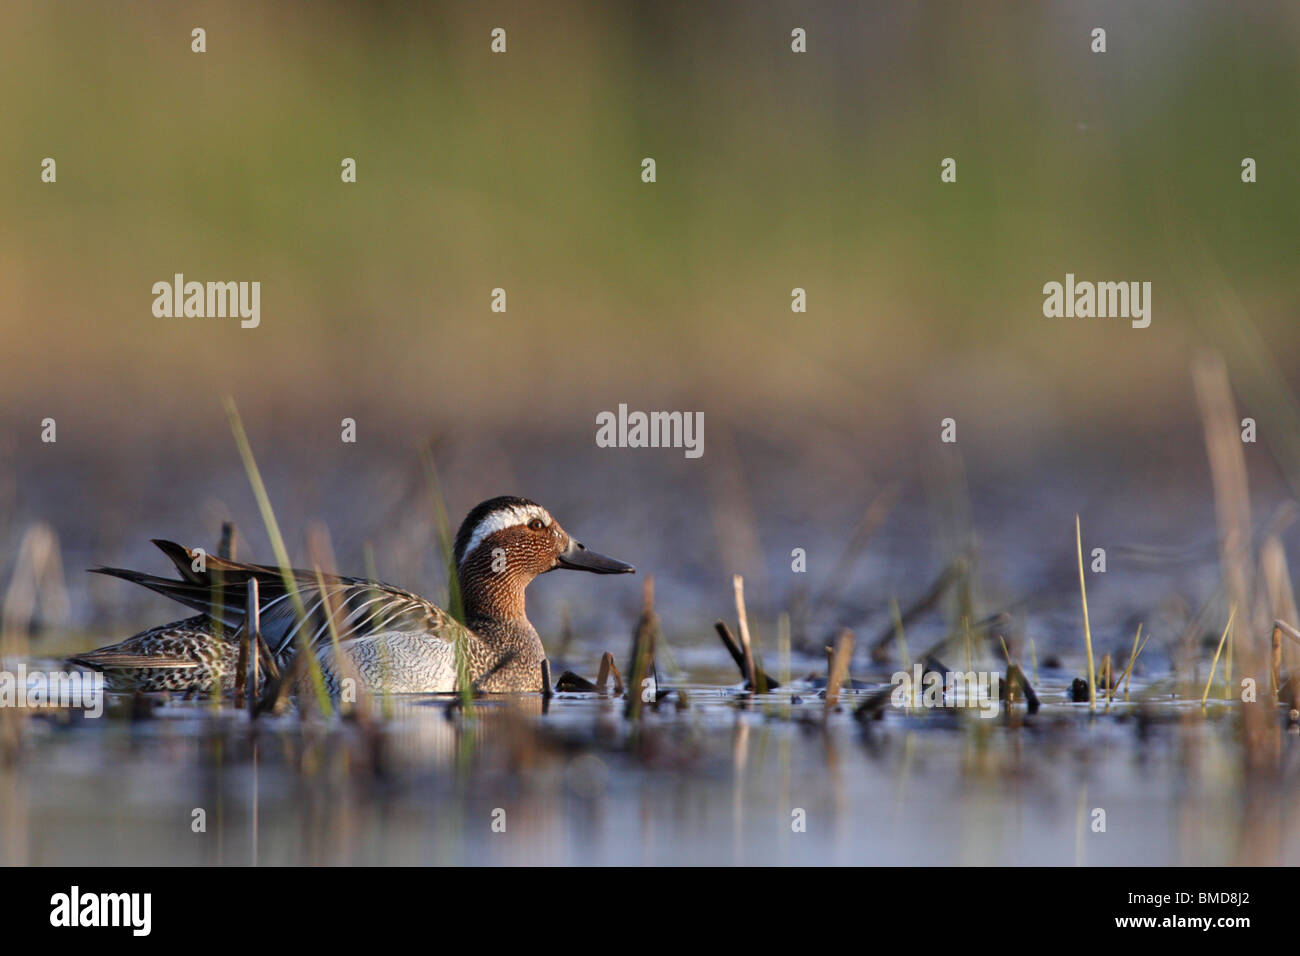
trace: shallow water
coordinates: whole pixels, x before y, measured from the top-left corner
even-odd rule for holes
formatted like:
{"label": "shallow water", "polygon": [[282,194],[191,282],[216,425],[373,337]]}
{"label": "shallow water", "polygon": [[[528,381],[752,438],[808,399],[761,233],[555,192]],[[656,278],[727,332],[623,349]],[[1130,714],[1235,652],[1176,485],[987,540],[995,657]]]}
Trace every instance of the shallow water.
{"label": "shallow water", "polygon": [[[1214,704],[1203,720],[1198,700],[1222,622],[1214,596],[1219,579],[1213,503],[1200,454],[1126,456],[1124,470],[1080,466],[1077,452],[966,463],[966,519],[948,516],[921,458],[865,478],[852,450],[817,441],[779,456],[756,439],[736,442],[730,479],[660,459],[592,459],[589,447],[566,456],[511,442],[505,489],[538,498],[591,546],[632,562],[655,578],[664,687],[686,689],[690,707],[678,711],[671,696],[634,726],[619,700],[559,694],[543,715],[541,697],[483,701],[466,717],[440,698],[398,700],[376,730],[351,722],[248,717],[230,708],[173,699],[137,719],[123,699],[103,719],[21,715],[21,744],[9,765],[0,760],[0,863],[422,863],[1212,864],[1300,862],[1295,820],[1296,733],[1283,712],[1269,717],[1277,756],[1271,773],[1247,773],[1239,713]],[[212,454],[149,487],[149,469],[131,469],[132,481],[105,482],[103,462],[89,461],[57,482],[21,473],[12,541],[31,519],[51,519],[60,538],[71,617],[32,636],[29,653],[52,660],[184,613],[160,597],[76,569],[106,563],[164,571],[149,536],[214,543],[223,518],[241,527],[241,558],[263,560],[268,551],[240,469]],[[976,547],[974,617],[1009,611],[1008,645],[1034,678],[1044,708],[1030,718],[1021,705],[994,720],[936,710],[857,722],[852,705],[888,680],[893,666],[869,662],[866,646],[891,628],[890,597],[906,609],[965,544]],[[418,461],[375,455],[337,476],[288,444],[264,455],[269,486],[297,562],[305,528],[326,513],[340,571],[364,574],[370,545],[381,578],[438,598],[437,547]],[[641,599],[640,580],[553,574],[529,587],[529,614],[546,642],[554,670],[592,674],[606,648],[623,664]],[[770,673],[779,671],[776,613],[792,612],[792,674],[825,674],[823,648],[843,626],[859,639],[851,676],[866,684],[829,715],[815,685],[746,698],[711,623],[734,615],[731,574],[744,572],[752,627]],[[1064,692],[1084,668],[1073,516],[1082,512],[1085,551],[1105,545],[1110,567],[1088,581],[1095,652],[1126,661],[1139,619],[1153,638],[1135,668],[1133,697],[1154,695],[1147,705],[1115,703],[1092,716]],[[481,450],[443,457],[449,501],[459,509],[483,496]],[[951,594],[905,631],[914,655],[948,633],[956,608]],[[904,491],[862,550],[847,547],[868,503],[892,480]],[[1287,496],[1266,482],[1253,499],[1260,525]],[[981,666],[1001,670],[998,642],[985,642]],[[808,573],[791,574],[791,548],[807,550]],[[1292,555],[1300,545],[1300,525],[1280,531]],[[1208,601],[1211,612],[1199,632],[1188,624]],[[1169,699],[1167,680],[1177,679],[1184,700]]]}
{"label": "shallow water", "polygon": [[[18,762],[0,773],[0,860],[7,864],[924,864],[1171,864],[1294,863],[1300,860],[1294,796],[1296,730],[1282,730],[1280,774],[1245,782],[1233,713],[1215,708],[1201,720],[1199,702],[1113,703],[1090,718],[1086,704],[1066,703],[1064,680],[1051,676],[1038,687],[1044,707],[1031,717],[1020,703],[991,720],[965,712],[886,710],[881,720],[856,721],[850,709],[872,689],[847,692],[832,713],[811,685],[754,697],[721,683],[683,682],[690,705],[679,710],[670,695],[637,724],[624,718],[624,701],[587,694],[558,694],[544,710],[541,696],[479,701],[468,716],[438,697],[392,699],[390,716],[371,727],[356,721],[304,721],[293,715],[251,721],[232,707],[172,700],[133,720],[129,700],[119,699],[101,720],[47,714],[27,721]],[[1097,809],[1105,810],[1105,832],[1092,831]],[[206,825],[195,833],[196,810]]]}

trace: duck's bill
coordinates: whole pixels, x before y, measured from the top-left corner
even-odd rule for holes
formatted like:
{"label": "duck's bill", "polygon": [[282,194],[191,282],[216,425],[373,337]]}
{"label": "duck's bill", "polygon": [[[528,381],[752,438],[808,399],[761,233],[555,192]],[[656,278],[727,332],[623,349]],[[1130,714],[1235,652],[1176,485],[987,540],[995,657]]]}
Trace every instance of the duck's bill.
{"label": "duck's bill", "polygon": [[586,549],[584,545],[571,539],[568,548],[558,556],[558,565],[562,568],[586,571],[603,574],[634,573],[636,569],[631,565]]}

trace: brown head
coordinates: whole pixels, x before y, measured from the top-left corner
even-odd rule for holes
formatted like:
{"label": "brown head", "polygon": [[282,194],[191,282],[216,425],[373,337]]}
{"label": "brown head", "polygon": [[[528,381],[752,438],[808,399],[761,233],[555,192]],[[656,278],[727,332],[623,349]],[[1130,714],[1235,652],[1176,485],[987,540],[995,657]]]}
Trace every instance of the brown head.
{"label": "brown head", "polygon": [[590,551],[573,538],[539,504],[524,498],[504,496],[486,500],[471,510],[458,531],[453,551],[467,621],[478,619],[526,622],[524,590],[537,575],[560,568],[604,574],[634,573],[635,567]]}

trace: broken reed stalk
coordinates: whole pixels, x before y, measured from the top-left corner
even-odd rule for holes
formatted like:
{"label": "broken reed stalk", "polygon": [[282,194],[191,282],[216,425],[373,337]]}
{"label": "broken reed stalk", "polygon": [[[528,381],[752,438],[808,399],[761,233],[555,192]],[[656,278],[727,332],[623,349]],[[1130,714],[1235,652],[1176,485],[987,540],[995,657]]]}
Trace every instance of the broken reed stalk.
{"label": "broken reed stalk", "polygon": [[1230,610],[1230,615],[1212,661],[1211,668],[1201,700],[1201,706],[1205,707],[1220,655],[1232,626],[1236,610],[1235,604]]}
{"label": "broken reed stalk", "polygon": [[1300,644],[1300,629],[1298,629],[1284,620],[1277,618],[1274,622],[1276,628],[1280,629],[1281,633]]}
{"label": "broken reed stalk", "polygon": [[1006,676],[1006,699],[1009,704],[1013,701],[1015,690],[1018,686],[1025,697],[1028,712],[1032,714],[1037,712],[1040,706],[1040,702],[1033,688],[1020,665],[1012,659],[1004,637],[999,635],[999,641],[1007,663]]}
{"label": "broken reed stalk", "polygon": [[744,598],[743,579],[742,575],[733,575],[733,588],[742,650],[743,650],[745,678],[751,689],[761,692],[756,678],[753,655]]}
{"label": "broken reed stalk", "polygon": [[1079,516],[1076,512],[1076,545],[1083,615],[1088,673],[1089,709],[1095,711],[1096,701],[1096,695],[1094,661],[1091,638],[1082,553],[1080,523]]}
{"label": "broken reed stalk", "polygon": [[1281,619],[1274,619],[1273,639],[1275,647],[1273,651],[1274,668],[1277,675],[1275,681],[1280,695],[1281,689],[1281,654],[1280,639],[1282,635],[1300,644],[1300,631],[1294,626]]}
{"label": "broken reed stalk", "polygon": [[653,696],[648,700],[643,700],[654,664],[654,650],[658,627],[657,617],[654,610],[654,577],[648,575],[643,584],[643,607],[634,635],[633,643],[632,664],[629,669],[628,702],[625,713],[628,719],[639,720],[642,710],[642,704],[653,702]]}
{"label": "broken reed stalk", "polygon": [[[741,674],[742,679],[746,679],[746,667],[744,654],[725,621],[720,620],[714,623],[715,629]],[[759,669],[768,690],[779,688],[782,684]],[[745,684],[750,690],[754,689],[753,684]],[[786,665],[788,671],[788,661]]]}
{"label": "broken reed stalk", "polygon": [[1108,701],[1113,698],[1115,690],[1117,690],[1120,683],[1124,683],[1124,698],[1127,703],[1128,699],[1128,686],[1132,670],[1139,648],[1139,640],[1141,635],[1142,623],[1140,621],[1135,634],[1134,642],[1130,652],[1130,657],[1125,669],[1121,675],[1114,688],[1110,689],[1109,694]]}
{"label": "broken reed stalk", "polygon": [[[226,396],[225,403],[228,419],[242,460],[263,520],[284,585],[293,603],[297,621],[306,623],[307,614],[289,560],[287,551],[264,484],[239,414],[232,398]],[[302,659],[316,694],[317,702],[323,715],[329,716],[332,711],[330,700],[319,665],[307,644],[306,627],[298,627],[297,632],[298,647],[295,660]],[[282,689],[278,688],[272,702],[278,704],[283,697]]]}
{"label": "broken reed stalk", "polygon": [[1025,698],[1028,713],[1035,714],[1040,708],[1040,701],[1034,689],[1019,664],[1010,663],[1007,670],[1008,688],[1008,701],[1010,701],[1013,687],[1018,685]]}
{"label": "broken reed stalk", "polygon": [[615,663],[614,655],[610,651],[605,651],[601,658],[596,688],[598,693],[605,695],[608,681],[612,675],[614,683],[614,691],[615,695],[621,695],[624,690],[623,682]]}
{"label": "broken reed stalk", "polygon": [[236,683],[242,678],[245,682],[250,718],[255,719],[258,715],[259,656],[258,647],[260,640],[260,606],[258,581],[255,577],[250,577],[247,586],[245,616],[240,645],[240,657],[244,664],[244,669],[237,675]]}
{"label": "broken reed stalk", "polygon": [[840,685],[848,673],[849,663],[853,650],[855,639],[853,632],[845,628],[840,633],[831,656],[826,691],[826,713],[838,706],[838,695]]}

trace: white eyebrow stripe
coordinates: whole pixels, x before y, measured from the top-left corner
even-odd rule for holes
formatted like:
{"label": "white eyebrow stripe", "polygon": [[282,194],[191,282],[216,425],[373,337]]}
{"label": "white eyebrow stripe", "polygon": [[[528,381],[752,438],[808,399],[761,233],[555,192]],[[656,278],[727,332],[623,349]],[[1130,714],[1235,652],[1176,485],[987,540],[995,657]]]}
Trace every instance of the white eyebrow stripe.
{"label": "white eyebrow stripe", "polygon": [[496,510],[485,516],[475,528],[461,558],[461,564],[465,563],[486,538],[499,531],[527,523],[535,518],[540,518],[549,526],[553,520],[545,509],[537,505],[507,506]]}

